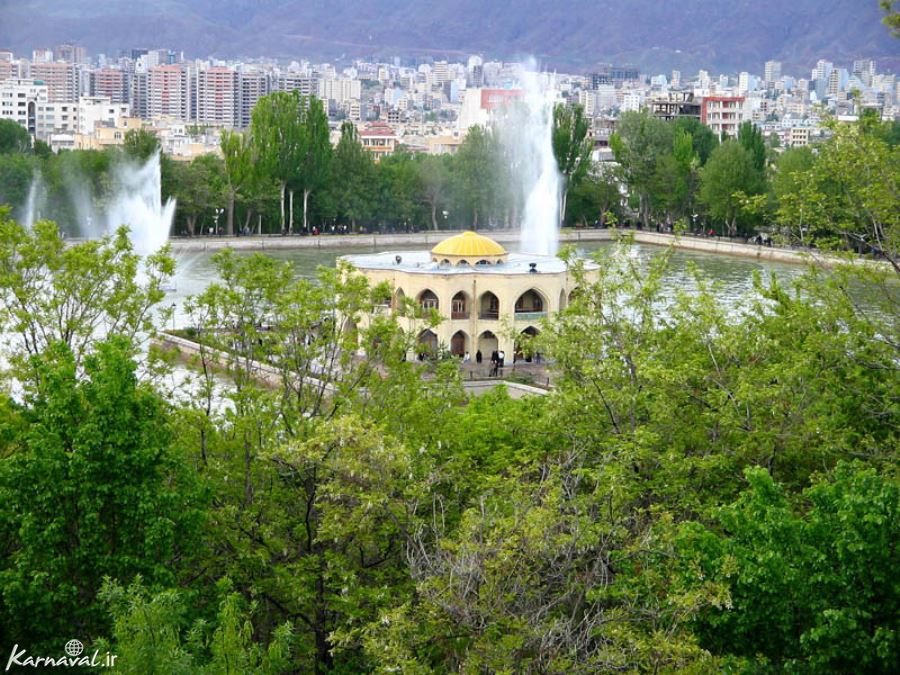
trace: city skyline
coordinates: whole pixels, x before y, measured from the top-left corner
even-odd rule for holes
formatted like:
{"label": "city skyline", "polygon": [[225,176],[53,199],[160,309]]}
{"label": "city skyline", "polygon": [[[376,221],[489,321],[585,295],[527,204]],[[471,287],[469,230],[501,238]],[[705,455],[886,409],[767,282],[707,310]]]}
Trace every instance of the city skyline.
{"label": "city skyline", "polygon": [[76,39],[90,51],[112,53],[132,47],[165,44],[192,57],[251,58],[268,55],[279,59],[346,60],[357,58],[389,62],[393,56],[455,60],[472,53],[487,53],[501,60],[513,60],[530,53],[551,69],[580,72],[602,62],[631,63],[645,70],[688,70],[702,68],[737,72],[770,57],[793,67],[812,67],[825,51],[837,62],[870,56],[893,70],[900,62],[895,42],[880,24],[881,11],[876,0],[831,0],[824,5],[817,0],[798,0],[789,4],[765,0],[754,3],[723,3],[712,0],[687,0],[674,6],[647,0],[610,0],[604,3],[561,2],[548,5],[530,0],[514,0],[485,5],[469,1],[428,3],[427,7],[407,0],[355,2],[336,0],[325,5],[286,0],[250,5],[232,0],[214,3],[197,0],[180,0],[140,7],[118,0],[97,3],[90,0],[71,0],[63,6],[48,0],[25,0],[0,7],[0,46],[19,51]]}

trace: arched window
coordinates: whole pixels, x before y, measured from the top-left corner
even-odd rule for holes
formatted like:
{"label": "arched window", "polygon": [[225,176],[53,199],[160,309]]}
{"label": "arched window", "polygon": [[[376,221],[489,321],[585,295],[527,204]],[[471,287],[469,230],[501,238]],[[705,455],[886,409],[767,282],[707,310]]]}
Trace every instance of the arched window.
{"label": "arched window", "polygon": [[479,319],[488,320],[494,320],[499,319],[499,300],[497,296],[491,292],[487,291],[481,295],[478,307],[479,307]]}
{"label": "arched window", "polygon": [[546,315],[547,304],[543,295],[535,289],[530,289],[516,299],[515,308],[516,319],[525,319],[540,318]]}
{"label": "arched window", "polygon": [[439,309],[439,303],[437,295],[429,289],[425,289],[419,296],[419,304],[423,310]]}
{"label": "arched window", "polygon": [[468,300],[466,295],[464,292],[460,291],[453,296],[451,303],[451,319],[468,319]]}

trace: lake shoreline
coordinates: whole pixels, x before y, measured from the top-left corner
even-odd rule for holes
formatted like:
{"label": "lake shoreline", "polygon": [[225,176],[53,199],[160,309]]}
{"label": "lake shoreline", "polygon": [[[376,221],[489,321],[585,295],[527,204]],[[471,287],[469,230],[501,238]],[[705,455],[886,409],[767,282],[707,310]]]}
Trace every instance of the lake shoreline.
{"label": "lake shoreline", "polygon": [[[420,233],[391,233],[300,236],[266,236],[177,238],[169,240],[174,253],[211,252],[229,247],[239,251],[282,251],[304,249],[361,249],[389,251],[394,247],[408,247],[418,245],[430,247],[450,236],[459,234],[462,230],[443,230]],[[797,250],[743,243],[716,237],[701,237],[669,234],[643,230],[584,229],[580,230],[563,230],[560,234],[560,243],[564,245],[582,242],[613,241],[617,235],[630,236],[637,243],[663,247],[673,246],[678,249],[763,261],[797,264],[814,263],[825,266],[832,266],[848,260],[809,250]],[[520,233],[516,230],[485,231],[485,233],[500,244],[519,242]],[[857,258],[855,262],[865,264],[883,264],[879,261]]]}

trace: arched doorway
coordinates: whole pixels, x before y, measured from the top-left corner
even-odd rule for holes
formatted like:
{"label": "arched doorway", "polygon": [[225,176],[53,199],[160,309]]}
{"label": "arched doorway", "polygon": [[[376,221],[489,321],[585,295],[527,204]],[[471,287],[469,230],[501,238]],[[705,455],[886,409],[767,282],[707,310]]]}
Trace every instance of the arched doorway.
{"label": "arched doorway", "polygon": [[479,319],[486,320],[495,320],[499,319],[499,300],[497,296],[491,292],[487,291],[481,295],[479,302]]}
{"label": "arched doorway", "polygon": [[453,296],[451,303],[451,319],[467,319],[469,306],[468,297],[462,290]]}
{"label": "arched doorway", "polygon": [[485,331],[478,337],[478,349],[481,353],[484,361],[489,361],[492,352],[499,350],[499,342],[495,334],[490,331]]}
{"label": "arched doorway", "polygon": [[426,329],[421,332],[417,339],[417,353],[420,359],[437,357],[438,349],[438,337],[432,330]]}
{"label": "arched doorway", "polygon": [[581,287],[574,287],[570,292],[568,296],[568,302],[571,303],[575,301],[581,294]]}
{"label": "arched doorway", "polygon": [[516,341],[515,348],[515,360],[530,363],[535,360],[540,361],[540,354],[536,352],[533,343],[534,338],[540,333],[534,326],[529,326],[520,333],[521,338]]}
{"label": "arched doorway", "polygon": [[460,330],[453,334],[451,338],[450,347],[451,352],[454,356],[463,357],[469,349],[469,340],[468,336],[465,332]]}
{"label": "arched doorway", "polygon": [[402,309],[406,298],[405,294],[402,288],[398,288],[394,294],[393,309],[396,311]]}
{"label": "arched doorway", "polygon": [[520,295],[515,304],[515,314],[517,320],[542,318],[546,316],[548,304],[542,293],[533,288]]}

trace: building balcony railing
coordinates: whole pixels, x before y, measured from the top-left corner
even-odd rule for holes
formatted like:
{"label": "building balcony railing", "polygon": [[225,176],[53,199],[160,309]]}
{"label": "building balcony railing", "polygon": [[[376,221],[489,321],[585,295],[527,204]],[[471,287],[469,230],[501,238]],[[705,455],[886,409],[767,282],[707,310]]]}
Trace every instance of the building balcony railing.
{"label": "building balcony railing", "polygon": [[532,320],[544,318],[548,315],[546,311],[515,311],[515,320]]}
{"label": "building balcony railing", "polygon": [[455,320],[462,319],[469,319],[469,313],[465,311],[452,311],[451,314],[451,319]]}
{"label": "building balcony railing", "polygon": [[479,313],[479,319],[484,320],[499,320],[499,311],[488,311],[483,311]]}

